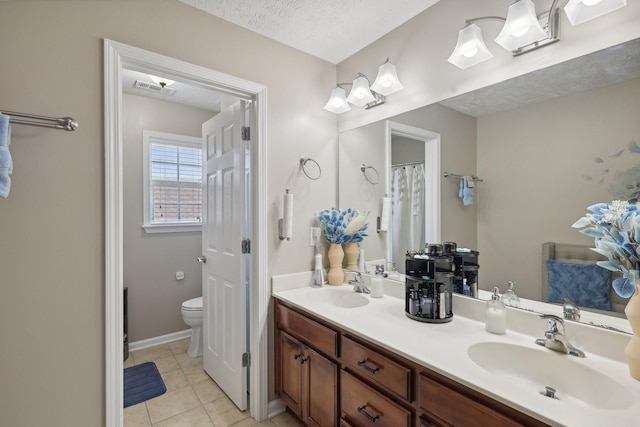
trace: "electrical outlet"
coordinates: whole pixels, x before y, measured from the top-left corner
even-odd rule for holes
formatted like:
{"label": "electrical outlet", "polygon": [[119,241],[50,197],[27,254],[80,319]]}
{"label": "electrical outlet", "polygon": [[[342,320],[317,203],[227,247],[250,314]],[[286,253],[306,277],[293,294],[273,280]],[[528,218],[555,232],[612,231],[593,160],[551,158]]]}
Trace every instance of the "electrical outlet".
{"label": "electrical outlet", "polygon": [[310,246],[316,246],[320,244],[320,241],[321,231],[319,227],[311,227],[310,230]]}

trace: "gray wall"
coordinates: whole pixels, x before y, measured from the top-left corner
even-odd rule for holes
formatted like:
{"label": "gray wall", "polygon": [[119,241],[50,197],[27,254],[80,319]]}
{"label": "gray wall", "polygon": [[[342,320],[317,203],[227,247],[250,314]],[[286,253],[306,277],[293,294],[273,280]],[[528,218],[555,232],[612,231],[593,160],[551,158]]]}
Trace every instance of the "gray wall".
{"label": "gray wall", "polygon": [[[128,325],[129,341],[133,342],[184,330],[189,328],[182,320],[180,308],[182,302],[202,294],[201,268],[195,258],[201,254],[201,232],[161,233],[149,234],[142,229],[143,213],[143,129],[188,136],[201,137],[201,123],[212,117],[216,113],[129,94],[123,94],[124,186],[123,231],[124,258],[123,271],[124,285],[128,287]],[[174,277],[177,270],[185,272],[185,278],[179,281]]]}

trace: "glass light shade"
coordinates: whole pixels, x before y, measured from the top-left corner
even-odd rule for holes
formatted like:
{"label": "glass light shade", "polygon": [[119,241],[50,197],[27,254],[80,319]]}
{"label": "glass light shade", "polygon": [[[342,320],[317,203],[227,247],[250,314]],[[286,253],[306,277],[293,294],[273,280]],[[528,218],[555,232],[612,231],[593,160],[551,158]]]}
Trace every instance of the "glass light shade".
{"label": "glass light shade", "polygon": [[513,51],[541,40],[548,38],[547,32],[543,29],[538,20],[535,10],[535,6],[531,0],[520,0],[509,7],[506,21],[501,31],[495,40],[500,45],[505,49],[509,51]]}
{"label": "glass light shade", "polygon": [[626,6],[628,0],[570,0],[564,8],[564,10],[571,24],[575,26],[581,23],[600,16],[620,8]]}
{"label": "glass light shade", "polygon": [[328,101],[324,107],[325,110],[338,114],[351,110],[346,98],[346,93],[344,89],[340,87],[336,87],[336,88],[332,90],[330,97]]}
{"label": "glass light shade", "polygon": [[448,61],[462,70],[480,63],[493,57],[484,43],[481,30],[476,24],[470,24],[459,31],[457,44]]}
{"label": "glass light shade", "polygon": [[367,78],[363,76],[359,76],[353,81],[353,85],[351,90],[347,98],[347,101],[352,104],[358,106],[363,106],[375,100],[375,98],[371,92]]}
{"label": "glass light shade", "polygon": [[400,82],[397,75],[395,66],[387,61],[379,67],[378,74],[371,88],[374,91],[385,96],[392,94],[404,88],[404,87]]}
{"label": "glass light shade", "polygon": [[154,81],[156,84],[160,85],[164,84],[166,86],[170,86],[175,83],[175,81],[161,77],[156,76],[152,75],[149,75],[149,76],[153,82]]}

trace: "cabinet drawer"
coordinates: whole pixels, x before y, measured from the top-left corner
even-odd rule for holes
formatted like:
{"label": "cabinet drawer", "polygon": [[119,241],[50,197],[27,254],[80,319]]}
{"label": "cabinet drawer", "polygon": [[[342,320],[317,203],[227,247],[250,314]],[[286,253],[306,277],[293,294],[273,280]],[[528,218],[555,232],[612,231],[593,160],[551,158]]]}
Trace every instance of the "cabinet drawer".
{"label": "cabinet drawer", "polygon": [[381,427],[412,427],[412,412],[380,394],[354,377],[354,376],[343,370],[341,373],[341,405],[342,417],[346,422],[354,427],[366,427],[370,426]]}
{"label": "cabinet drawer", "polygon": [[512,427],[521,425],[513,420],[451,389],[421,374],[419,381],[419,388],[420,392],[419,401],[421,407],[449,424],[462,426],[467,425],[489,426],[496,427]]}
{"label": "cabinet drawer", "polygon": [[282,305],[277,304],[277,321],[280,328],[314,346],[325,353],[336,357],[339,356],[338,351],[338,340],[339,336],[337,332]]}
{"label": "cabinet drawer", "polygon": [[357,373],[375,382],[381,386],[395,393],[402,398],[410,402],[412,401],[411,391],[412,389],[412,370],[347,337],[342,337],[341,356],[343,362],[347,364]]}

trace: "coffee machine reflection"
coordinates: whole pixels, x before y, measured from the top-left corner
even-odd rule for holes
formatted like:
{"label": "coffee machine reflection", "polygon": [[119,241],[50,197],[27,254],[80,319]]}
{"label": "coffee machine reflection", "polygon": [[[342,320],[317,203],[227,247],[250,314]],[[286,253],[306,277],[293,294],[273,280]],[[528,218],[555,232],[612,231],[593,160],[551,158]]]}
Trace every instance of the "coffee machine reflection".
{"label": "coffee machine reflection", "polygon": [[453,256],[453,270],[454,274],[453,285],[453,291],[457,293],[478,298],[478,280],[479,266],[478,262],[479,252],[477,251],[465,248],[458,248],[455,242],[446,242],[443,244],[444,252]]}
{"label": "coffee machine reflection", "polygon": [[454,275],[453,270],[454,256],[449,253],[444,253],[443,245],[437,244],[429,244],[424,253],[409,252],[406,259],[405,290],[406,300],[405,311],[407,316],[415,320],[432,323],[443,323],[451,321],[453,317],[452,306],[452,296]]}

